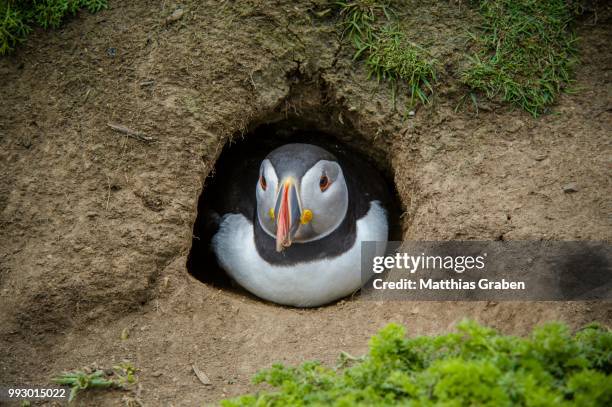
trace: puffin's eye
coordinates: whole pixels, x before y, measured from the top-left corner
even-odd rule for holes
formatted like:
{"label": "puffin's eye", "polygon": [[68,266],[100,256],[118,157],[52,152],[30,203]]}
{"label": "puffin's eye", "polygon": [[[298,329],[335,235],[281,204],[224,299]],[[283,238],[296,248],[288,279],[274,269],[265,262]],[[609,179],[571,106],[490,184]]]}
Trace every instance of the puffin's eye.
{"label": "puffin's eye", "polygon": [[323,192],[328,189],[329,185],[330,187],[330,182],[328,177],[326,175],[322,175],[319,182],[320,190]]}
{"label": "puffin's eye", "polygon": [[260,184],[262,189],[265,191],[267,187],[267,185],[265,177],[262,175],[261,174],[259,181]]}

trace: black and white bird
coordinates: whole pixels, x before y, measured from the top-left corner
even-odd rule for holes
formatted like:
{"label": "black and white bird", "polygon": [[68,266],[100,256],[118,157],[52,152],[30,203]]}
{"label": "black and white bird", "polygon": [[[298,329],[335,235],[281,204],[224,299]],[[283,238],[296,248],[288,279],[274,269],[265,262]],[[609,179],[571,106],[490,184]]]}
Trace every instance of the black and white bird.
{"label": "black and white bird", "polygon": [[389,193],[383,180],[371,166],[349,154],[333,154],[323,148],[310,144],[294,143],[278,147],[257,163],[247,160],[234,164],[234,171],[224,180],[225,188],[218,188],[214,213],[216,229],[212,235],[212,249],[221,268],[242,287],[259,297],[276,303],[300,307],[310,307],[322,305],[349,295],[361,287],[361,241],[387,241],[389,231],[387,212]]}

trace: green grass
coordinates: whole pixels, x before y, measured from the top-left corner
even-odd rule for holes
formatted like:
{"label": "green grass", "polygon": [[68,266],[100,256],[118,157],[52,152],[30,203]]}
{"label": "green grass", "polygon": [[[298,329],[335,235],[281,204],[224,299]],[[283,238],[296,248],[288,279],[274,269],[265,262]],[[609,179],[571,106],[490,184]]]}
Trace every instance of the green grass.
{"label": "green grass", "polygon": [[89,373],[84,371],[78,371],[66,372],[52,379],[54,383],[61,385],[69,386],[71,390],[69,397],[69,401],[73,401],[79,392],[92,389],[123,388],[131,384],[136,383],[137,379],[136,374],[137,370],[130,362],[125,362],[113,367],[113,371],[110,375],[101,370],[97,370]]}
{"label": "green grass", "polygon": [[67,16],[75,15],[79,9],[85,8],[93,13],[107,7],[107,0],[0,0],[0,55],[6,55],[14,51],[17,46],[25,41],[28,35],[36,25],[46,29],[59,27]]}
{"label": "green grass", "polygon": [[372,0],[359,0],[355,1],[340,1],[336,3],[340,10],[342,30],[342,35],[351,41],[357,51],[355,57],[366,51],[372,42],[375,41],[376,33],[381,17],[385,17],[388,21],[392,18],[393,12],[388,1]]}
{"label": "green grass", "polygon": [[590,325],[572,335],[566,326],[556,323],[551,323],[535,330],[528,338],[506,336],[468,320],[458,325],[457,332],[435,337],[405,338],[405,328],[395,324],[388,325],[370,340],[369,351],[363,358],[357,358],[344,354],[338,367],[332,369],[315,362],[308,362],[298,367],[276,365],[257,374],[254,379],[255,383],[267,383],[277,389],[221,401],[224,407],[263,406],[430,406],[434,405],[451,406],[605,406],[612,405],[612,331],[597,325]]}
{"label": "green grass", "polygon": [[484,23],[480,31],[472,37],[480,51],[470,57],[470,66],[462,74],[462,81],[474,91],[482,92],[490,99],[500,99],[515,104],[535,116],[545,112],[558,96],[571,81],[572,67],[576,61],[575,37],[572,33],[569,26],[573,18],[571,2],[564,0],[481,0],[476,2]]}
{"label": "green grass", "polygon": [[396,25],[386,25],[380,31],[377,39],[369,50],[365,63],[370,76],[375,76],[379,81],[382,79],[391,81],[394,88],[398,81],[402,80],[406,82],[409,88],[410,96],[409,106],[413,106],[417,99],[424,104],[429,103],[429,97],[433,92],[433,84],[436,80],[435,67],[435,62],[424,49],[408,41],[402,31]]}
{"label": "green grass", "polygon": [[417,100],[424,104],[429,102],[429,98],[433,91],[433,85],[436,79],[435,68],[436,62],[425,49],[409,41],[397,22],[393,21],[395,14],[388,1],[375,0],[337,1],[340,11],[342,31],[342,36],[351,42],[355,50],[353,60],[363,59],[368,73],[368,78],[376,77],[378,81],[384,80],[389,81],[393,89],[394,102],[397,86],[400,81],[404,81],[408,85],[410,96],[409,108],[413,106]]}

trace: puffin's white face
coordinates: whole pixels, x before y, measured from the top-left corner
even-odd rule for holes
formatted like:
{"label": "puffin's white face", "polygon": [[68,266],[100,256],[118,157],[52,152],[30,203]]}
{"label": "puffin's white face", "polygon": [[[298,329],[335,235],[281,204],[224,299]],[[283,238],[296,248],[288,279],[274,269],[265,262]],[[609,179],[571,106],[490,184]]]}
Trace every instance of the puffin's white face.
{"label": "puffin's white face", "polygon": [[323,238],[333,232],[344,220],[348,207],[348,190],[341,167],[336,162],[325,160],[320,160],[313,166],[299,179],[293,174],[277,174],[270,160],[266,159],[261,163],[259,178],[256,190],[258,220],[263,229],[271,236],[276,238],[276,248],[279,252],[288,247],[294,242],[303,243]]}

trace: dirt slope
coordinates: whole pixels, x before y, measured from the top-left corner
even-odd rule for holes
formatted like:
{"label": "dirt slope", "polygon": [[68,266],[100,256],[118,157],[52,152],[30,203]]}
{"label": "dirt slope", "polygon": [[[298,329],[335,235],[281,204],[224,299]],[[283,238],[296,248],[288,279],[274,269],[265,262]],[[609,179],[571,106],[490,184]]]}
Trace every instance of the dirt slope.
{"label": "dirt slope", "polygon": [[[367,80],[364,71],[350,62],[351,50],[339,43],[333,19],[316,17],[323,1],[182,2],[186,15],[172,25],[164,22],[177,6],[171,2],[111,2],[112,8],[92,16],[84,12],[55,33],[37,32],[15,56],[0,60],[0,375],[0,383],[46,383],[54,373],[93,364],[105,367],[127,358],[140,368],[140,387],[135,393],[107,392],[82,398],[86,405],[120,405],[125,397],[137,397],[147,405],[196,405],[251,390],[249,378],[259,368],[278,360],[293,363],[313,358],[332,364],[340,350],[358,354],[365,350],[367,338],[390,320],[406,324],[413,335],[446,332],[462,317],[471,317],[510,333],[523,334],[535,325],[556,318],[575,327],[592,320],[612,323],[611,303],[376,303],[353,298],[321,309],[301,310],[274,306],[244,295],[207,286],[188,276],[185,267],[200,188],[223,145],[231,138],[236,140],[260,123],[287,118],[311,118],[323,128],[351,135],[344,141],[372,155],[393,178],[405,209],[403,221],[405,239],[611,239],[611,54],[604,51],[612,39],[609,20],[585,21],[578,27],[583,61],[577,72],[576,94],[563,96],[554,113],[535,120],[521,111],[488,102],[477,112],[455,109],[463,92],[455,79],[466,27],[477,19],[464,3],[422,2],[404,17],[409,24],[427,16],[411,33],[413,40],[427,41],[446,64],[435,103],[407,119],[393,109],[390,89]],[[108,123],[121,124],[156,139],[150,144],[110,130]],[[213,386],[202,386],[192,372],[192,363],[208,374]],[[577,193],[565,194],[561,188],[572,181],[579,187]],[[125,328],[130,337],[120,339]]]}

